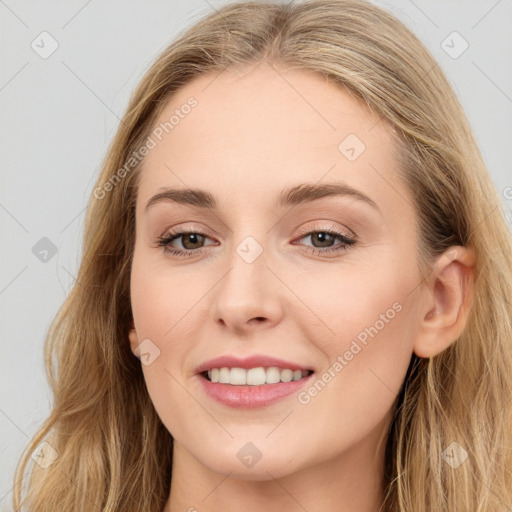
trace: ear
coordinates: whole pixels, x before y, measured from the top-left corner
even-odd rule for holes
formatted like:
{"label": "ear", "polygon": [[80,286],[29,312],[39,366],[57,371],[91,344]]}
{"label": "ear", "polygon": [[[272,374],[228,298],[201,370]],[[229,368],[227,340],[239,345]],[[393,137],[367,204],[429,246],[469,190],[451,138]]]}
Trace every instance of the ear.
{"label": "ear", "polygon": [[131,350],[138,358],[138,350],[136,350],[139,344],[138,336],[137,335],[134,324],[134,323],[133,319],[130,323],[130,327],[128,335],[130,343]]}
{"label": "ear", "polygon": [[463,331],[466,324],[473,297],[475,255],[472,248],[460,246],[451,246],[437,259],[433,272],[428,281],[426,306],[422,312],[423,318],[414,345],[413,351],[419,358],[430,358],[440,353],[457,340]]}

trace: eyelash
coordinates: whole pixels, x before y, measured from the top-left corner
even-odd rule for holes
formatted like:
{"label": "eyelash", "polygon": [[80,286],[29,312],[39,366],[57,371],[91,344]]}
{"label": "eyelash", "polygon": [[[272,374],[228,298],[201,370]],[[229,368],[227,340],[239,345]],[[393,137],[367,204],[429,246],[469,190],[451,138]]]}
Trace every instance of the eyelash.
{"label": "eyelash", "polygon": [[[169,253],[175,256],[185,257],[194,255],[203,252],[201,248],[193,250],[170,249],[169,247],[171,242],[188,234],[197,234],[207,238],[208,235],[198,231],[183,229],[185,228],[176,228],[176,229],[157,239],[157,246],[163,247],[165,253]],[[319,230],[305,231],[301,233],[300,239],[310,235],[321,233],[325,233],[340,239],[341,241],[341,246],[334,248],[317,248],[311,247],[307,250],[316,255],[322,255],[328,253],[336,253],[347,250],[351,246],[356,245],[356,239],[348,236],[334,229],[317,229]]]}

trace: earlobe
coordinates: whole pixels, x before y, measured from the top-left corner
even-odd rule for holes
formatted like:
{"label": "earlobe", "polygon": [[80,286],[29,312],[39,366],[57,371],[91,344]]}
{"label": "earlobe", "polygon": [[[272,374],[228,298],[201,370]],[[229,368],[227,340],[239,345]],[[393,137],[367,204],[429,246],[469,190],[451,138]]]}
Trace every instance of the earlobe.
{"label": "earlobe", "polygon": [[419,330],[414,345],[414,353],[421,358],[430,358],[442,352],[458,339],[465,327],[472,301],[473,291],[473,270],[475,262],[475,255],[472,248],[460,246],[451,246],[437,260],[429,287],[426,291],[428,298]]}
{"label": "earlobe", "polygon": [[139,344],[139,342],[137,334],[135,329],[133,320],[132,319],[130,326],[129,332],[128,335],[130,343],[131,350],[136,356],[136,348]]}

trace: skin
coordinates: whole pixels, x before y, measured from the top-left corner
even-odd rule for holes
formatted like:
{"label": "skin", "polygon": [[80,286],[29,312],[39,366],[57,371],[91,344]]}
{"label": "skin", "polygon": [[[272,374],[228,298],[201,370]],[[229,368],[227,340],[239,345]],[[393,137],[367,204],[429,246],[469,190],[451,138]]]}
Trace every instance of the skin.
{"label": "skin", "polygon": [[[155,125],[165,121],[193,95],[199,104],[146,156],[141,173],[136,208],[136,238],[131,279],[131,295],[134,323],[128,337],[135,355],[142,340],[149,339],[161,352],[150,364],[142,366],[149,394],[162,421],[174,438],[172,489],[164,512],[192,510],[235,511],[242,503],[245,511],[314,510],[356,512],[377,512],[384,496],[380,487],[383,471],[385,442],[396,399],[413,351],[420,357],[432,357],[447,348],[461,333],[466,323],[473,253],[462,247],[453,247],[441,256],[429,282],[418,274],[418,227],[411,194],[397,181],[393,130],[349,94],[323,78],[307,71],[285,71],[265,63],[236,72],[229,70],[215,76],[201,76],[178,91],[168,102]],[[296,394],[262,409],[231,409],[205,396],[194,367],[218,355],[266,354],[308,366],[320,377],[367,327],[372,326],[396,302],[403,307],[308,404],[299,403]],[[379,210],[351,196],[329,196],[283,210],[273,205],[282,189],[303,183],[321,184],[343,181],[373,199]],[[205,188],[218,199],[218,211],[163,200],[144,211],[147,201],[163,187]],[[157,239],[178,226],[206,235],[202,242],[186,236],[173,240],[171,249],[196,249],[196,256],[174,256],[157,245]],[[357,243],[336,253],[323,254],[318,251],[341,246],[339,238],[317,240],[313,234],[329,228],[357,237]],[[348,134],[356,134],[367,148],[351,162],[337,148]],[[264,249],[255,262],[247,263],[235,249],[249,235]],[[261,459],[250,468],[241,463],[236,453],[249,441],[262,453]]]}

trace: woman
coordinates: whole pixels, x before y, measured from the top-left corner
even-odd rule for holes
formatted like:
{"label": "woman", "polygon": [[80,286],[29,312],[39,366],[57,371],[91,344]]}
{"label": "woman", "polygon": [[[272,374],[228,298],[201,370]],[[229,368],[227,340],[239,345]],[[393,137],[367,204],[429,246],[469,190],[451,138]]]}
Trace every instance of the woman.
{"label": "woman", "polygon": [[23,503],[21,478],[32,455],[34,463],[24,503],[31,511],[81,510],[165,511],[190,510],[327,510],[404,512],[509,510],[511,503],[511,363],[512,245],[501,205],[461,106],[436,62],[418,39],[388,12],[361,0],[317,0],[301,4],[237,3],[225,6],[193,26],[161,54],[136,89],[106,159],[88,207],[83,258],[77,281],[47,336],[47,361],[56,356],[57,366],[47,366],[55,400],[51,415],[25,452],[16,474],[15,510]]}

